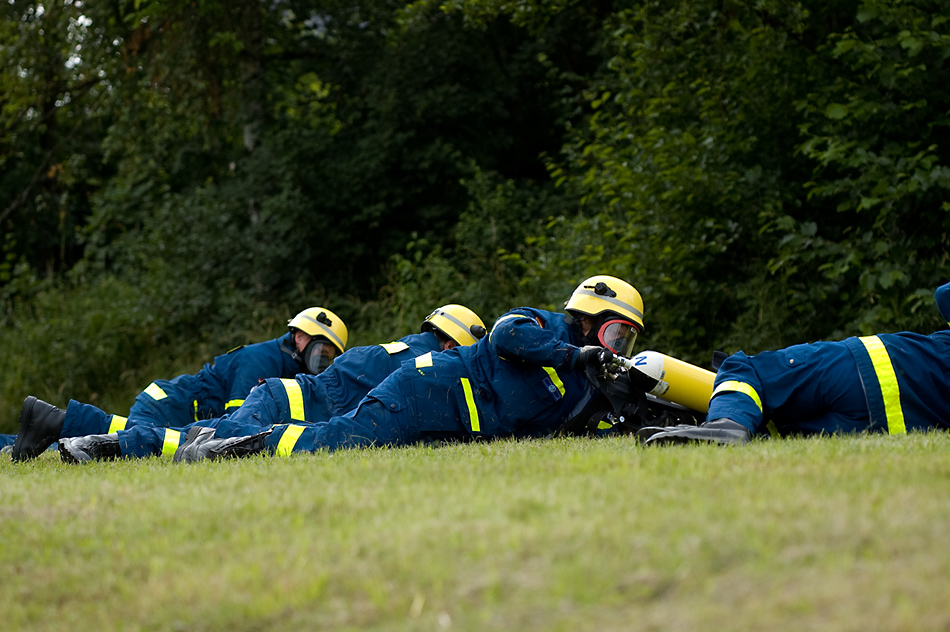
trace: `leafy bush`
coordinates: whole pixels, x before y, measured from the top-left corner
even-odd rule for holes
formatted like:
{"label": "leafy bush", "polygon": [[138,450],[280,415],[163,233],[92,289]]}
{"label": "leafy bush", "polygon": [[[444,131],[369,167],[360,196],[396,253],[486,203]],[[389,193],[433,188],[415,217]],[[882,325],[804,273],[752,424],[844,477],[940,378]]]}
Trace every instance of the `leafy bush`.
{"label": "leafy bush", "polygon": [[70,398],[98,405],[111,412],[127,411],[135,395],[153,379],[197,372],[206,361],[238,345],[273,338],[285,332],[287,319],[295,313],[290,304],[268,305],[257,303],[230,304],[219,314],[214,314],[188,335],[180,334],[187,324],[177,320],[160,295],[142,295],[141,288],[113,276],[100,276],[91,284],[44,283],[34,286],[30,301],[7,301],[0,336],[0,356],[7,358],[0,380],[0,431],[14,432],[22,399],[30,394],[64,407]]}

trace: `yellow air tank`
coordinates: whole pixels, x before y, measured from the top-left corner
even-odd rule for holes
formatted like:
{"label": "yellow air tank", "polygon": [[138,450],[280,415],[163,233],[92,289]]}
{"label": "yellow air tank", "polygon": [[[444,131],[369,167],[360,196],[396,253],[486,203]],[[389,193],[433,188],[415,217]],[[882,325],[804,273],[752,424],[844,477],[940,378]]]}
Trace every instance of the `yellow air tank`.
{"label": "yellow air tank", "polygon": [[708,412],[709,402],[712,395],[715,373],[655,351],[644,351],[629,359],[624,358],[623,364],[630,370],[638,370],[659,381],[658,385],[649,393],[699,412]]}

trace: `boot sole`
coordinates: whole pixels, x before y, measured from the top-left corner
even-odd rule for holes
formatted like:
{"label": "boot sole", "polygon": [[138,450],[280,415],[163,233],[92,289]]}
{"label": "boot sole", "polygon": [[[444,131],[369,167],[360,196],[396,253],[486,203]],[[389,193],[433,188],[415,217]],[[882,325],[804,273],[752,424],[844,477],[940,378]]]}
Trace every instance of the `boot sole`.
{"label": "boot sole", "polygon": [[712,432],[699,430],[662,433],[657,433],[645,441],[644,445],[652,446],[670,444],[701,443],[711,443],[723,445],[739,445],[749,443],[749,436],[730,430],[717,430]]}

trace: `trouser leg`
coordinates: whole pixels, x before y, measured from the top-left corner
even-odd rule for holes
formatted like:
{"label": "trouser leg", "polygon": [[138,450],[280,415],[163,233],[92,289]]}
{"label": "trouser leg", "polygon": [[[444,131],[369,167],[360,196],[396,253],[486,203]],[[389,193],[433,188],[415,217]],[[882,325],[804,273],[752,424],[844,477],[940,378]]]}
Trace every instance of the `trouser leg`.
{"label": "trouser leg", "polygon": [[97,434],[106,434],[110,431],[114,418],[123,419],[125,418],[109,414],[95,406],[70,399],[66,411],[61,438],[76,437]]}
{"label": "trouser leg", "polygon": [[771,419],[785,432],[810,434],[820,432],[833,433],[865,430],[868,423],[867,406],[856,365],[850,351],[841,342],[820,342],[793,346],[777,351],[748,356],[740,352],[726,359],[717,373],[716,384],[707,417],[710,421],[723,418],[732,419],[754,432],[760,429],[765,420]]}
{"label": "trouser leg", "polygon": [[339,449],[387,445],[392,446],[405,445],[418,440],[418,432],[413,430],[409,410],[393,411],[382,401],[366,398],[355,411],[342,416],[333,417],[329,421],[312,424],[292,424],[275,426],[274,431],[267,439],[265,445],[271,451],[280,456],[302,451],[315,452],[321,450],[333,451]]}
{"label": "trouser leg", "polygon": [[289,423],[293,422],[290,403],[282,380],[268,380],[253,390],[242,406],[233,413],[218,419],[198,422],[198,425],[215,428],[215,437],[226,438],[253,435],[272,425]]}
{"label": "trouser leg", "polygon": [[122,456],[126,458],[142,458],[152,456],[159,456],[172,457],[180,445],[184,443],[185,437],[189,428],[198,424],[191,424],[181,428],[165,428],[143,425],[139,425],[117,433]]}

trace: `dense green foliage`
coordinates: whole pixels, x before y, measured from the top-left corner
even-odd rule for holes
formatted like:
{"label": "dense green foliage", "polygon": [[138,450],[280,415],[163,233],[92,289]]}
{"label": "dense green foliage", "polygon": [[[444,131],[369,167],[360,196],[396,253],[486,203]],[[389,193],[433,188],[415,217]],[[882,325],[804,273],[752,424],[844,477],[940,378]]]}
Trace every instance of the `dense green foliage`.
{"label": "dense green foliage", "polygon": [[645,296],[647,330],[640,343],[703,364],[713,349],[754,351],[812,339],[903,328],[928,331],[944,325],[932,304],[932,290],[949,277],[950,97],[945,79],[950,51],[950,8],[928,0],[601,0],[439,0],[123,1],[47,3],[11,0],[0,7],[0,351],[7,365],[0,379],[0,427],[9,429],[24,394],[121,402],[160,371],[190,371],[229,345],[279,333],[284,319],[305,306],[324,303],[348,319],[356,344],[404,335],[437,303],[464,302],[490,320],[517,303],[557,307],[581,277],[605,271],[629,279]]}

